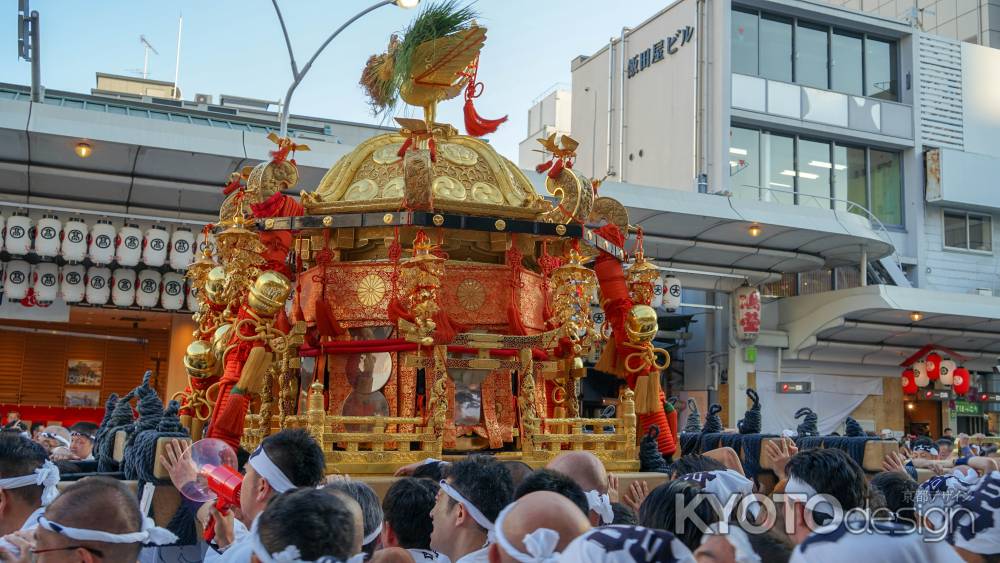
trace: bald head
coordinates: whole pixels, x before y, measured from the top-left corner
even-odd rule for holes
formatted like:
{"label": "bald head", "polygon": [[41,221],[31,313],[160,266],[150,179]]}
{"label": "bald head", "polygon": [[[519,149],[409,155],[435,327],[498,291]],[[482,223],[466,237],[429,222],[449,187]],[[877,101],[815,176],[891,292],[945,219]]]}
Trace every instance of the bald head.
{"label": "bald head", "polygon": [[[524,541],[525,536],[541,528],[545,528],[555,531],[559,537],[555,550],[560,552],[574,539],[591,528],[590,523],[587,517],[569,500],[560,494],[547,491],[540,491],[525,495],[518,500],[503,521],[503,534],[514,548],[523,553],[528,553]],[[497,543],[491,546],[490,557],[491,563],[517,563],[514,558]]]}
{"label": "bald head", "polygon": [[592,453],[583,451],[575,451],[562,454],[550,461],[546,468],[559,472],[570,477],[585,491],[595,490],[602,494],[608,493],[608,479],[606,470],[602,462]]}
{"label": "bald head", "polygon": [[[118,480],[102,477],[87,477],[67,487],[45,511],[45,518],[62,526],[120,534],[139,532],[142,526],[142,518],[136,497]],[[71,544],[102,551],[107,561],[135,561],[142,547],[140,543],[128,544],[115,544],[102,542],[72,540]],[[36,534],[40,548],[65,545],[67,541],[54,532],[39,528]]]}

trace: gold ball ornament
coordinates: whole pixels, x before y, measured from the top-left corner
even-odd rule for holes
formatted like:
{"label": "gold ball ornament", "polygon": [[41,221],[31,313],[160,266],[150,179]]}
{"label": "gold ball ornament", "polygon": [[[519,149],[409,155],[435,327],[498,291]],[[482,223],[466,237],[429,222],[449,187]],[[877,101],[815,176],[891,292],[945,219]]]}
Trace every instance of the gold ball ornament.
{"label": "gold ball ornament", "polygon": [[231,332],[232,325],[228,323],[221,325],[215,329],[211,341],[211,346],[212,352],[218,362],[221,364],[224,360],[223,356],[225,351],[228,346],[231,336]]}
{"label": "gold ball ornament", "polygon": [[628,313],[626,321],[626,332],[629,342],[636,344],[643,344],[651,342],[655,336],[658,330],[658,321],[656,311],[649,305],[638,304],[633,306]]}
{"label": "gold ball ornament", "polygon": [[202,340],[196,340],[187,347],[183,362],[188,373],[191,377],[207,377],[215,374],[219,364],[210,344]]}
{"label": "gold ball ornament", "polygon": [[204,288],[204,295],[209,302],[219,305],[223,304],[223,297],[226,281],[226,274],[225,269],[221,266],[216,266],[210,270],[206,276]]}
{"label": "gold ball ornament", "polygon": [[291,290],[291,283],[283,274],[270,270],[259,275],[250,290],[248,297],[248,304],[255,313],[264,316],[272,316],[276,314],[283,308]]}

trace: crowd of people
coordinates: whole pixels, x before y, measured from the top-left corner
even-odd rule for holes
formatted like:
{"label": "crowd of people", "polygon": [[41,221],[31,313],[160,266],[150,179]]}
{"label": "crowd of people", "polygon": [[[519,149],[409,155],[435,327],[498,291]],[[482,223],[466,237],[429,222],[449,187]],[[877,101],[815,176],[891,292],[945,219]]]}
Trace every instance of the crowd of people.
{"label": "crowd of people", "polygon": [[[847,452],[833,448],[798,449],[790,438],[780,438],[763,444],[777,481],[748,476],[736,451],[725,447],[677,458],[662,482],[632,481],[626,485],[589,451],[566,451],[541,468],[477,453],[452,462],[428,460],[402,468],[381,498],[368,484],[345,475],[328,476],[322,448],[305,430],[284,430],[268,437],[242,463],[238,507],[220,512],[213,503],[190,503],[200,530],[210,529],[213,539],[192,547],[199,561],[289,563],[300,561],[504,563],[559,562],[772,562],[879,561],[883,562],[1000,561],[1000,458],[993,449],[967,437],[918,438],[885,457],[883,472],[869,476]],[[154,524],[122,480],[101,476],[88,477],[59,487],[59,448],[69,448],[80,460],[87,457],[73,444],[89,435],[78,427],[61,440],[14,425],[0,434],[0,561],[162,561],[179,536]],[[161,462],[168,472],[180,471],[185,443],[171,440],[163,450]]]}

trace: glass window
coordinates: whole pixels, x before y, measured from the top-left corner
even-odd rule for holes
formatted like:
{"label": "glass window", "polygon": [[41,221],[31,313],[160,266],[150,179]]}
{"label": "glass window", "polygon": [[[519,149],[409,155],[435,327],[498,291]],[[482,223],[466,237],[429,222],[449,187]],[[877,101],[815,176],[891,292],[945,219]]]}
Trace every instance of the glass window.
{"label": "glass window", "polygon": [[754,76],[758,75],[758,17],[756,13],[749,13],[733,9],[732,15],[732,72]]}
{"label": "glass window", "polygon": [[837,209],[846,209],[860,215],[865,215],[864,211],[858,207],[846,205],[843,200],[850,201],[867,210],[868,206],[867,197],[865,152],[863,148],[836,146],[834,150],[834,197],[842,201],[837,203]]}
{"label": "glass window", "polygon": [[902,207],[901,202],[902,186],[899,154],[875,150],[870,150],[871,205],[870,211],[884,223],[888,225],[902,225]]}
{"label": "glass window", "polygon": [[967,249],[967,234],[966,217],[964,213],[946,212],[944,214],[944,243],[947,247]]}
{"label": "glass window", "polygon": [[992,229],[991,220],[989,216],[956,211],[944,211],[944,245],[948,247],[966,250],[992,251]]}
{"label": "glass window", "polygon": [[731,131],[729,154],[730,173],[733,193],[737,198],[759,199],[760,173],[760,148],[759,143],[760,133],[756,130],[733,127]]}
{"label": "glass window", "polygon": [[795,59],[796,63],[795,76],[795,82],[808,86],[824,89],[829,89],[828,76],[828,28],[803,23],[799,23],[796,28],[795,39]]}
{"label": "glass window", "polygon": [[893,101],[897,100],[897,88],[895,54],[895,45],[889,42],[868,38],[865,40],[866,95],[870,97]]}
{"label": "glass window", "polygon": [[862,38],[844,33],[835,31],[832,36],[831,43],[831,52],[832,56],[831,65],[832,90],[859,96],[864,95],[863,88],[863,58]]}
{"label": "glass window", "polygon": [[968,230],[969,234],[969,248],[972,250],[991,251],[991,218],[987,216],[972,214],[968,214],[968,220],[969,226]]}
{"label": "glass window", "polygon": [[787,204],[794,204],[795,169],[794,162],[794,138],[790,137],[764,133],[761,144],[762,154],[761,163],[768,182],[766,191],[761,199],[765,201],[772,201]]}
{"label": "glass window", "polygon": [[833,165],[830,161],[830,144],[800,139],[798,145],[798,160],[797,181],[798,205],[830,208],[830,189],[831,173]]}
{"label": "glass window", "polygon": [[760,37],[760,54],[759,58],[760,76],[767,78],[788,82],[792,82],[792,28],[790,20],[763,15],[759,21]]}

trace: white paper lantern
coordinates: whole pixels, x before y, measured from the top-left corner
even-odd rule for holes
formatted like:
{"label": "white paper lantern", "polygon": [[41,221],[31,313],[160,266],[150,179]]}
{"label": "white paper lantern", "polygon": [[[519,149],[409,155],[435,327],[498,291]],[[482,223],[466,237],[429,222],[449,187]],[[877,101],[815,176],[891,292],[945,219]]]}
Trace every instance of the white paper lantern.
{"label": "white paper lantern", "polygon": [[62,228],[62,224],[55,215],[44,215],[37,223],[35,230],[34,250],[37,255],[44,257],[54,257],[59,254]]}
{"label": "white paper lantern", "polygon": [[198,289],[194,287],[194,284],[188,283],[187,292],[186,308],[191,311],[199,311],[198,293]]}
{"label": "white paper lantern", "polygon": [[116,261],[119,266],[132,267],[138,265],[142,252],[142,232],[135,224],[127,224],[120,229],[118,235],[117,244]]}
{"label": "white paper lantern", "polygon": [[14,260],[7,263],[4,289],[7,300],[20,300],[26,297],[30,282],[31,267],[28,263],[22,260]]}
{"label": "white paper lantern", "polygon": [[114,305],[121,307],[127,307],[131,306],[135,303],[136,287],[136,271],[129,268],[117,268],[112,275],[111,298]]}
{"label": "white paper lantern", "polygon": [[177,270],[186,270],[192,261],[194,253],[195,238],[192,232],[187,227],[178,227],[172,235],[169,262],[171,268]]}
{"label": "white paper lantern", "polygon": [[113,261],[115,252],[115,246],[116,230],[109,220],[101,219],[95,224],[91,230],[88,253],[91,260],[94,264],[101,265],[109,264]]}
{"label": "white paper lantern", "polygon": [[664,279],[664,284],[663,307],[667,312],[675,312],[681,307],[681,300],[682,288],[680,279],[674,276],[667,275]]}
{"label": "white paper lantern", "polygon": [[213,253],[215,252],[215,238],[214,234],[210,232],[206,235],[206,232],[201,232],[197,235],[196,242],[196,251],[202,253],[207,250]]}
{"label": "white paper lantern", "polygon": [[755,342],[760,332],[761,318],[761,302],[759,290],[748,285],[743,285],[735,290],[733,296],[734,305],[733,306],[736,336],[741,342],[749,344]]}
{"label": "white paper lantern", "polygon": [[662,307],[664,299],[664,280],[662,276],[657,276],[653,282],[653,296],[650,305],[657,309]]}
{"label": "white paper lantern", "polygon": [[940,375],[939,379],[943,385],[951,386],[953,384],[954,370],[958,367],[955,361],[946,359],[940,362]]}
{"label": "white paper lantern", "polygon": [[931,383],[923,360],[913,363],[912,368],[914,372],[914,379],[918,387],[925,387]]}
{"label": "white paper lantern", "polygon": [[33,276],[33,286],[36,299],[41,302],[49,303],[55,300],[58,296],[59,282],[59,273],[57,264],[49,262],[43,262],[35,265]]}
{"label": "white paper lantern", "polygon": [[87,303],[94,305],[106,305],[109,299],[111,290],[111,269],[104,267],[92,266],[87,270],[85,297]]}
{"label": "white paper lantern", "polygon": [[70,262],[82,262],[86,256],[87,250],[87,238],[88,228],[87,224],[78,219],[69,219],[63,226],[63,234],[61,244],[61,254],[64,259]]}
{"label": "white paper lantern", "polygon": [[179,310],[184,306],[185,295],[184,278],[181,274],[174,272],[169,272],[163,275],[162,282],[162,290],[160,298],[162,308],[170,310]]}
{"label": "white paper lantern", "polygon": [[5,232],[6,218],[2,215],[0,215],[0,251],[2,251],[4,247]]}
{"label": "white paper lantern", "polygon": [[147,269],[139,272],[137,279],[137,284],[135,302],[141,307],[154,307],[159,303],[161,275],[159,271]]}
{"label": "white paper lantern", "polygon": [[86,277],[86,268],[80,264],[63,266],[61,273],[61,287],[60,292],[62,299],[68,303],[77,303],[83,300],[86,287],[85,281]]}
{"label": "white paper lantern", "polygon": [[154,226],[146,231],[143,248],[142,260],[146,265],[154,267],[161,267],[166,261],[168,250],[170,235],[164,228],[158,226]]}
{"label": "white paper lantern", "polygon": [[6,222],[5,248],[10,254],[23,256],[29,254],[31,243],[31,234],[32,220],[26,214],[20,213],[15,213]]}

